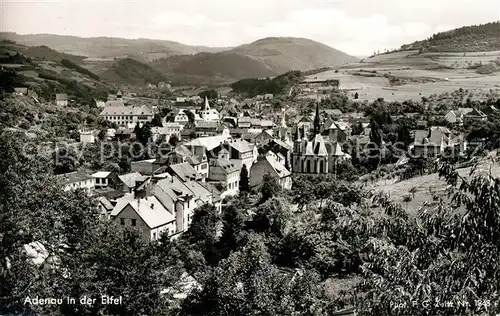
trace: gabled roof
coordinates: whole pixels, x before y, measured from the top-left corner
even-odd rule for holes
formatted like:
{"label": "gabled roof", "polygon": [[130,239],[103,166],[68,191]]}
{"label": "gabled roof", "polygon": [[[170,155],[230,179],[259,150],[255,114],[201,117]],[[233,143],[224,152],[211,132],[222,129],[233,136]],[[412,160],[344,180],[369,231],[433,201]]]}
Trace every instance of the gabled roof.
{"label": "gabled roof", "polygon": [[106,115],[149,115],[149,116],[153,115],[153,111],[146,105],[145,105],[137,107],[135,106],[108,106],[104,108],[100,114],[101,116]]}
{"label": "gabled roof", "polygon": [[279,146],[287,150],[291,150],[292,148],[292,146],[283,141],[279,139],[273,139],[272,142],[273,142]]}
{"label": "gabled roof", "polygon": [[104,196],[100,196],[96,198],[103,207],[108,211],[112,211],[114,208],[110,201],[105,197]]}
{"label": "gabled roof", "polygon": [[92,177],[97,178],[106,178],[111,175],[111,172],[105,171],[99,171],[97,172],[93,174],[92,173]]}
{"label": "gabled roof", "polygon": [[235,139],[235,140],[230,141],[229,140],[228,145],[237,151],[241,153],[243,153],[248,152],[253,150],[253,148],[251,145],[251,144],[244,140],[239,139]]}
{"label": "gabled roof", "polygon": [[123,183],[129,188],[134,188],[136,184],[136,180],[138,182],[146,181],[145,180],[149,177],[141,175],[139,172],[133,172],[135,173],[131,173],[118,176],[118,177],[122,183]]}
{"label": "gabled roof", "polygon": [[322,136],[318,134],[318,135],[315,136],[314,143],[314,154],[318,156],[327,156],[328,154],[325,144],[325,142]]}
{"label": "gabled roof", "polygon": [[329,154],[333,156],[341,157],[346,155],[343,151],[339,143],[337,142],[330,144],[333,145],[328,147],[331,148]]}
{"label": "gabled roof", "polygon": [[476,116],[479,117],[487,117],[487,115],[483,112],[480,110],[476,108],[474,108],[474,109],[465,115],[468,117]]}
{"label": "gabled roof", "polygon": [[233,162],[227,159],[223,159],[219,158],[216,162],[216,165],[221,167],[222,170],[227,174],[229,174],[238,171],[239,169]]}
{"label": "gabled roof", "polygon": [[281,164],[272,156],[266,156],[265,159],[270,166],[280,178],[282,178],[287,177],[291,175],[291,172],[288,170]]}
{"label": "gabled roof", "polygon": [[150,229],[162,226],[175,220],[175,215],[169,212],[155,196],[150,196],[144,199],[134,199],[130,196],[126,196],[117,201],[117,203],[110,215],[114,217],[118,216],[123,209],[130,205],[146,224]]}
{"label": "gabled roof", "polygon": [[56,100],[59,101],[67,101],[68,99],[68,95],[63,93],[61,94],[56,94]]}
{"label": "gabled roof", "polygon": [[105,106],[112,107],[123,107],[125,106],[123,100],[110,100],[105,103]]}
{"label": "gabled roof", "polygon": [[203,146],[209,151],[215,148],[221,144],[221,143],[230,138],[231,137],[229,137],[225,135],[218,135],[216,136],[200,137],[190,141],[185,145],[191,145],[191,146],[195,145],[199,146]]}
{"label": "gabled roof", "polygon": [[169,166],[169,170],[172,172],[183,181],[185,182],[191,180],[202,179],[202,175],[201,175],[188,163],[179,163],[181,164],[177,164],[171,165]]}
{"label": "gabled roof", "polygon": [[414,144],[423,144],[425,139],[428,137],[429,133],[427,130],[417,130],[416,132],[415,130]]}

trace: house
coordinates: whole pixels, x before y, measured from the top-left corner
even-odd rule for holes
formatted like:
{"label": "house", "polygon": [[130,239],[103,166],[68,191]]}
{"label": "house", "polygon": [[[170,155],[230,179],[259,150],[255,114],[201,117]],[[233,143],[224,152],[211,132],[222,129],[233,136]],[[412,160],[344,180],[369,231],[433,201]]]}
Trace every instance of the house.
{"label": "house", "polygon": [[427,130],[419,130],[415,131],[415,137],[413,146],[414,156],[420,156],[435,157],[439,156],[444,153],[445,149],[450,146],[450,138],[451,132],[445,127],[432,127]]}
{"label": "house", "polygon": [[68,104],[68,95],[66,94],[56,94],[56,105],[59,106],[67,106]]}
{"label": "house", "polygon": [[108,100],[105,104],[104,108],[107,107],[124,107],[125,105],[124,101],[120,98],[121,99]]}
{"label": "house", "polygon": [[171,122],[162,122],[164,133],[166,136],[166,141],[168,142],[172,136],[176,136],[178,140],[181,140],[182,139],[181,135],[181,131],[182,127],[179,123]]}
{"label": "house", "polygon": [[154,163],[157,159],[145,159],[147,160],[136,161],[132,161],[130,165],[131,167],[131,172],[134,172],[139,173],[145,175],[152,175],[154,172]]}
{"label": "house", "polygon": [[173,164],[168,166],[167,171],[170,175],[175,176],[184,182],[191,181],[197,181],[201,182],[205,180],[205,177],[201,174],[196,171],[188,162],[182,162],[184,163]]}
{"label": "house", "polygon": [[184,110],[181,109],[176,115],[174,119],[174,122],[180,125],[180,126],[184,126],[188,124],[189,123],[189,119]]}
{"label": "house", "polygon": [[259,146],[263,146],[267,144],[274,139],[272,130],[265,130],[263,131],[255,137],[255,141]]}
{"label": "house", "polygon": [[100,117],[106,120],[116,124],[119,126],[127,126],[130,124],[136,125],[137,123],[142,124],[148,122],[152,120],[154,114],[151,108],[146,105],[140,106],[116,106],[105,107],[101,113],[100,112]]}
{"label": "house", "polygon": [[60,174],[56,176],[63,184],[63,191],[67,191],[79,189],[85,190],[89,195],[95,187],[95,179],[91,176],[83,172],[77,171],[68,173]]}
{"label": "house", "polygon": [[14,89],[14,93],[17,95],[27,95],[28,93],[28,88],[24,87],[15,87]]}
{"label": "house", "polygon": [[131,193],[136,186],[136,182],[142,182],[148,179],[148,177],[142,175],[138,172],[133,172],[128,174],[120,175],[118,176],[118,180],[116,189],[117,189],[123,192]]}
{"label": "house", "polygon": [[348,123],[339,121],[333,121],[329,119],[325,123],[324,128],[322,134],[323,135],[328,137],[330,141],[343,143],[347,141],[351,137],[352,129]]}
{"label": "house", "polygon": [[101,188],[108,187],[108,186],[116,184],[116,181],[117,177],[114,173],[106,171],[100,171],[91,175],[95,180],[95,188]]}
{"label": "house", "polygon": [[229,131],[225,130],[221,135],[202,137],[197,138],[190,141],[185,144],[187,146],[201,146],[205,147],[207,151],[211,151],[215,148],[217,147],[223,142],[229,139],[231,139],[231,134],[230,136]]}
{"label": "house", "polygon": [[247,116],[242,116],[244,117],[239,118],[237,123],[237,127],[241,129],[250,129],[250,128],[252,124],[252,118]]}
{"label": "house", "polygon": [[428,128],[427,127],[428,122],[425,120],[419,120],[418,122],[417,120],[416,126],[418,130],[424,129]]}
{"label": "house", "polygon": [[134,133],[133,129],[125,128],[120,128],[115,131],[114,136],[118,141],[127,141],[131,139],[133,133]]}
{"label": "house", "polygon": [[96,105],[96,107],[101,108],[105,108],[106,106],[106,102],[98,100],[94,100],[94,101]]}
{"label": "house", "polygon": [[127,195],[119,200],[111,213],[112,222],[121,227],[130,227],[141,230],[144,239],[150,241],[158,240],[163,233],[174,235],[178,230],[178,222],[182,222],[182,218],[178,217],[178,215],[166,209],[160,201],[154,196],[148,196],[144,198],[134,199],[132,195]]}
{"label": "house", "polygon": [[101,215],[103,219],[110,220],[111,218],[111,214],[114,208],[113,204],[104,196],[98,196],[96,199],[99,207],[101,211]]}
{"label": "house", "polygon": [[486,121],[488,117],[485,113],[480,110],[476,108],[473,109],[473,110],[464,115],[463,119],[464,121],[464,123],[469,124],[475,121]]}
{"label": "house", "polygon": [[291,189],[292,184],[292,180],[291,173],[285,166],[284,156],[277,154],[282,157],[279,157],[271,152],[266,155],[259,156],[255,164],[252,166],[250,176],[250,186],[255,187],[262,183],[263,176],[266,174],[269,174],[277,180],[280,186],[284,189]]}
{"label": "house", "polygon": [[229,151],[223,147],[217,154],[217,157],[213,157],[209,159],[210,163],[209,174],[209,181],[216,181],[221,183],[224,189],[222,195],[222,196],[231,195],[235,195],[239,192],[239,188],[240,168],[233,163],[229,158]]}
{"label": "house", "polygon": [[322,111],[327,114],[327,115],[335,119],[338,119],[342,117],[343,113],[338,109],[327,109]]}
{"label": "house", "polygon": [[216,121],[200,121],[202,122],[197,123],[195,127],[195,136],[197,137],[212,136],[216,136],[222,126]]}
{"label": "house", "polygon": [[80,143],[95,143],[99,132],[98,130],[94,130],[88,131],[81,130],[79,131],[80,137]]}
{"label": "house", "polygon": [[195,181],[190,181],[184,182],[174,176],[158,181],[152,188],[152,193],[163,205],[169,211],[176,216],[176,225],[175,234],[179,234],[187,230],[192,219],[194,209],[205,204],[212,204],[213,202],[212,193],[199,183]]}
{"label": "house", "polygon": [[293,146],[293,142],[288,143],[279,139],[273,139],[265,148],[277,155],[281,155],[285,160],[285,164],[284,162],[285,167],[289,170],[291,170],[291,163]]}
{"label": "house", "polygon": [[206,150],[204,146],[196,145],[181,145],[176,147],[170,155],[168,160],[170,164],[178,164],[188,162],[204,179],[208,178],[209,173],[208,158],[207,160]]}
{"label": "house", "polygon": [[209,153],[209,159],[212,158],[218,157],[218,152],[225,148],[229,153],[229,160],[238,160],[240,165],[245,164],[250,173],[251,166],[257,157],[257,150],[255,145],[251,144],[246,141],[242,139],[235,139],[229,138],[222,142],[217,146],[212,149]]}

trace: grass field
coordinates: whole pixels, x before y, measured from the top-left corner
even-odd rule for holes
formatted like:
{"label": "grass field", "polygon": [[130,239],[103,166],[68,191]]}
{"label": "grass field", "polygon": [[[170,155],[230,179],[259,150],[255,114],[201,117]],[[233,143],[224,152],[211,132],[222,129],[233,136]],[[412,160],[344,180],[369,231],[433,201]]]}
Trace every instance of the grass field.
{"label": "grass field", "polygon": [[[357,92],[360,100],[373,101],[380,97],[390,101],[419,100],[424,96],[428,97],[433,94],[450,93],[460,88],[474,90],[487,91],[491,89],[500,89],[500,74],[496,73],[484,75],[479,74],[473,69],[467,69],[471,66],[479,63],[486,64],[495,60],[500,57],[500,51],[473,53],[457,53],[428,53],[420,54],[416,51],[404,51],[367,58],[363,62],[350,64],[310,76],[319,79],[338,79],[340,83],[340,89],[347,90],[353,95]],[[402,80],[404,84],[391,85],[390,80],[383,75],[393,76]]]}
{"label": "grass field", "polygon": [[[421,206],[425,201],[432,202],[433,198],[432,197],[433,193],[445,199],[447,192],[446,193],[447,185],[443,179],[439,179],[438,174],[434,173],[435,174],[426,175],[399,182],[392,180],[383,180],[371,185],[367,186],[367,190],[373,190],[376,192],[382,192],[388,194],[393,201],[407,207],[407,211],[414,215]],[[475,171],[477,173],[485,172],[489,173],[491,169],[491,174],[496,177],[500,177],[500,164],[484,159],[478,166]],[[463,178],[470,178],[471,167],[456,170]],[[411,195],[410,190],[415,189],[414,197],[407,205],[403,200],[406,195]]]}

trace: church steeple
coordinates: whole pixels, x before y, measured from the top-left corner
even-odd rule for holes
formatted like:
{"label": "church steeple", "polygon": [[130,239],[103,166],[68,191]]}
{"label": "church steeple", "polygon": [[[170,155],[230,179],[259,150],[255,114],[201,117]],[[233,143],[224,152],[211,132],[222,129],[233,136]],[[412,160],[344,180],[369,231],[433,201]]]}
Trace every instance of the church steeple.
{"label": "church steeple", "polygon": [[314,121],[314,135],[316,135],[320,134],[320,123],[319,106],[319,102],[316,102],[316,111]]}

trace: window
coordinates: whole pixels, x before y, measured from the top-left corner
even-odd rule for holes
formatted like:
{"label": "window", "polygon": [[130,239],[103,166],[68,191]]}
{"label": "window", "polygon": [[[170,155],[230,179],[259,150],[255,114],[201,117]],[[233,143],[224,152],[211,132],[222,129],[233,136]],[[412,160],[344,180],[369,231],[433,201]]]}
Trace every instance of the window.
{"label": "window", "polygon": [[156,240],[156,232],[154,232],[153,235],[153,240]]}
{"label": "window", "polygon": [[125,225],[125,219],[123,218],[120,219],[120,224],[123,225]]}
{"label": "window", "polygon": [[131,219],[131,224],[132,226],[136,226],[137,222],[136,224],[136,219]]}

